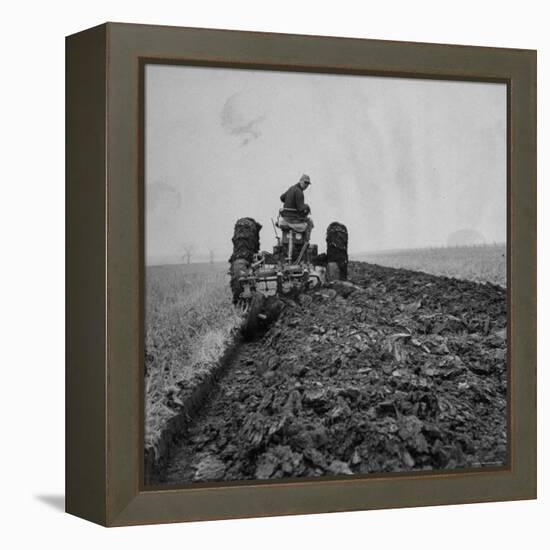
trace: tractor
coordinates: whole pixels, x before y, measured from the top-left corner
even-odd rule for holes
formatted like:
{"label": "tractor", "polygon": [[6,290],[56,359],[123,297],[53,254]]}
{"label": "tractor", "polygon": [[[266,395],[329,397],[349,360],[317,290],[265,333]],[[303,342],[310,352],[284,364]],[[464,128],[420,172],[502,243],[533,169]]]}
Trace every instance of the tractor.
{"label": "tractor", "polygon": [[318,246],[310,242],[310,232],[307,221],[293,218],[284,208],[280,210],[276,221],[271,220],[275,234],[276,243],[273,247],[273,252],[261,251],[259,235],[262,226],[252,218],[241,218],[236,222],[233,239],[233,251],[230,261],[230,281],[234,304],[243,309],[245,316],[242,328],[243,337],[250,340],[275,317],[279,314],[284,297],[295,297],[301,292],[321,286],[328,280],[347,279],[347,245],[348,237],[346,227],[338,222],[331,223],[327,230],[327,253],[318,254]]}

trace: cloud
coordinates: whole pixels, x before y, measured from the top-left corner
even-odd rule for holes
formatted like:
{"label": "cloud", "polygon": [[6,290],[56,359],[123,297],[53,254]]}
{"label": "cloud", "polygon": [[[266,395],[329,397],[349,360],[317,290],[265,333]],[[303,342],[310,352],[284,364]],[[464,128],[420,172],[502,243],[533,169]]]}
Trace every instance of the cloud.
{"label": "cloud", "polygon": [[237,137],[241,138],[241,146],[245,146],[250,142],[257,139],[261,136],[260,125],[265,119],[265,114],[261,114],[255,113],[250,100],[253,97],[249,94],[245,94],[240,92],[232,95],[225,101],[221,114],[221,125],[228,133]]}

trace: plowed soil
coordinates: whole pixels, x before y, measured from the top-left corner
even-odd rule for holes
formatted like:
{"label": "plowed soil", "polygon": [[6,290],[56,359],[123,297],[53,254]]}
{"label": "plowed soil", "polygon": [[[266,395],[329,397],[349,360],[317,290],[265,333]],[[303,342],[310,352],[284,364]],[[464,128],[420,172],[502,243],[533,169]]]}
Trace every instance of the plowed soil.
{"label": "plowed soil", "polygon": [[339,283],[287,301],[280,317],[259,340],[242,344],[212,396],[181,441],[164,473],[163,483],[310,477],[407,471],[505,466],[507,454],[506,293],[501,287],[354,262],[349,262],[350,283]]}

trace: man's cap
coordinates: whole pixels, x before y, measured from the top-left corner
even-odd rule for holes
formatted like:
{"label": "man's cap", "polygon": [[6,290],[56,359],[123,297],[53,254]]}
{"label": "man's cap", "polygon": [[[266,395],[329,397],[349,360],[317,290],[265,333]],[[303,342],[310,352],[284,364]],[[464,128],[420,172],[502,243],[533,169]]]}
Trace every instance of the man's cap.
{"label": "man's cap", "polygon": [[309,185],[311,184],[311,180],[309,176],[307,174],[303,174],[300,179],[299,181],[302,182],[306,183]]}

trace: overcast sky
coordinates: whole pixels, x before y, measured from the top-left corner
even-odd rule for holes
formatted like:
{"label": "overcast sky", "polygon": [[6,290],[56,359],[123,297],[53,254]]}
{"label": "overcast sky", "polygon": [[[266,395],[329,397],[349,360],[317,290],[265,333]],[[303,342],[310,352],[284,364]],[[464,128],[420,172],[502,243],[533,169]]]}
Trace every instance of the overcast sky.
{"label": "overcast sky", "polygon": [[506,230],[506,93],[505,84],[479,83],[379,77],[331,75],[175,66],[148,65],[146,71],[146,255],[148,264],[179,257],[185,244],[193,244],[196,260],[205,259],[212,248],[220,261],[228,259],[234,222],[241,217],[252,216],[264,226],[261,235],[262,249],[269,249],[275,244],[270,219],[276,215],[280,206],[279,196],[305,172],[313,181],[306,193],[306,202],[311,206],[315,227],[311,237],[323,251],[326,226],[336,220],[348,225],[350,253],[386,249],[444,245],[457,231],[472,230],[487,242],[505,242]]}

